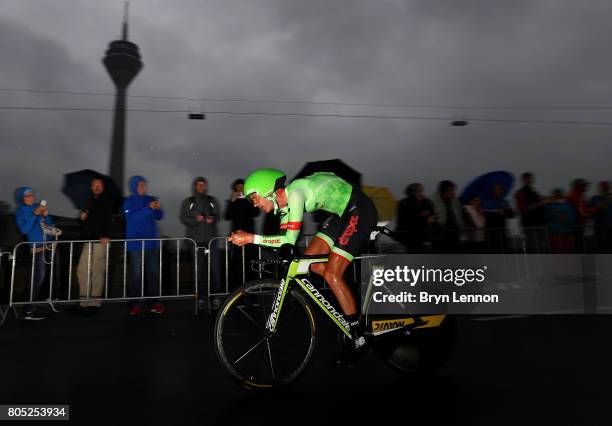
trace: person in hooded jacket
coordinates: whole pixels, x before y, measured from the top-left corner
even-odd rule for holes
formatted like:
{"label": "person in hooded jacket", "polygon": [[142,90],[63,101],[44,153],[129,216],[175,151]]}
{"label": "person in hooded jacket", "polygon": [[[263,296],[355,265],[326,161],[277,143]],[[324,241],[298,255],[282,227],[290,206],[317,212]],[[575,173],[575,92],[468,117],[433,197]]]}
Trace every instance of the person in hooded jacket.
{"label": "person in hooded jacket", "polygon": [[[157,222],[163,218],[163,212],[159,200],[155,197],[147,195],[147,180],[141,176],[132,176],[129,181],[130,196],[126,198],[123,204],[123,209],[126,225],[126,239],[143,239],[139,241],[128,241],[127,248],[130,263],[131,285],[131,297],[154,297],[159,295],[160,272],[159,267],[160,245],[158,241],[147,241],[143,240],[159,238],[159,231]],[[157,299],[149,299],[149,309],[151,313],[160,314],[164,313],[165,309]],[[129,311],[130,315],[137,315],[141,313],[139,301],[132,301]],[[146,288],[142,288],[143,272],[146,283]]]}
{"label": "person in hooded jacket", "polygon": [[[31,283],[31,288],[30,301],[35,302],[39,300],[39,296],[42,288],[46,273],[46,265],[44,257],[45,248],[43,242],[46,240],[40,223],[44,221],[47,225],[53,225],[53,221],[46,206],[36,202],[33,188],[27,187],[21,187],[16,190],[15,200],[18,206],[15,212],[16,221],[20,232],[26,236],[28,242],[32,243],[30,246],[33,253],[33,277]],[[40,320],[45,317],[38,313],[35,306],[30,305],[26,305],[25,310],[25,320]]]}
{"label": "person in hooded jacket", "polygon": [[[216,199],[208,194],[208,181],[203,177],[196,177],[192,184],[192,196],[183,200],[180,210],[180,220],[185,226],[185,234],[187,238],[191,238],[196,241],[198,247],[208,247],[211,240],[218,236],[217,224],[220,219],[219,205]],[[205,310],[209,309],[208,288],[207,284],[208,272],[208,259],[204,254],[204,250],[200,250],[199,254],[198,275],[198,281],[199,307]],[[210,261],[211,265],[210,282],[211,292],[221,292],[219,267],[221,254],[218,245],[214,244],[211,247]],[[221,299],[215,298],[212,301],[212,308],[218,308],[221,303]]]}

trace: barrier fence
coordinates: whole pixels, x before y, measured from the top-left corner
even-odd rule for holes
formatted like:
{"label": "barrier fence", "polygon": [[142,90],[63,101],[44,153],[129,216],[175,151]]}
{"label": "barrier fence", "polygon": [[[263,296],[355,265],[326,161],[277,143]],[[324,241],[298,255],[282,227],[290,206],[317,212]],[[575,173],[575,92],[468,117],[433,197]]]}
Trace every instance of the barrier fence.
{"label": "barrier fence", "polygon": [[506,228],[467,228],[452,230],[429,228],[399,232],[395,232],[395,240],[386,239],[377,242],[375,250],[398,253],[477,253],[515,254],[519,253],[532,254],[561,254],[610,253],[612,246],[612,225],[586,225],[584,226],[566,226],[561,229],[557,229],[545,226],[523,228],[521,233],[513,233]]}
{"label": "barrier fence", "polygon": [[[272,271],[263,271],[261,268],[253,271],[250,262],[254,260],[260,260],[274,255],[269,251],[259,246],[250,245],[241,247],[233,246],[225,236],[211,239],[206,249],[210,255],[207,258],[207,294],[211,297],[225,297],[238,287],[252,280],[267,277],[281,279],[277,264]],[[314,235],[301,235],[296,244],[297,250],[302,250],[308,246]],[[358,267],[354,261],[351,268],[354,282],[358,282]],[[328,289],[327,283],[323,282],[323,288]],[[224,269],[223,276],[218,270]],[[200,251],[206,248],[199,247]],[[354,259],[359,260],[359,256]],[[220,267],[222,263],[224,268]]]}
{"label": "barrier fence", "polygon": [[[196,313],[198,300],[202,298],[224,297],[246,282],[267,277],[280,278],[280,270],[252,269],[250,262],[274,255],[258,246],[237,247],[228,242],[227,237],[216,237],[205,247],[198,247],[195,241],[188,238],[130,239],[116,239],[103,246],[96,240],[55,241],[47,243],[44,249],[31,250],[35,243],[23,242],[14,247],[13,252],[0,252],[0,271],[4,276],[10,266],[8,303],[4,303],[0,293],[0,325],[5,321],[11,308],[19,316],[15,308],[48,305],[53,309],[55,304],[75,303],[98,305],[103,302],[151,302],[170,299],[193,299]],[[570,232],[554,233],[548,227],[525,228],[522,234],[511,234],[507,229],[479,229],[469,228],[451,231],[423,230],[396,232],[393,239],[383,234],[378,234],[364,253],[495,253],[508,254],[609,252],[612,245],[612,227],[608,226],[571,227]],[[296,246],[305,248],[314,235],[302,235]],[[359,261],[352,263],[352,274],[355,282],[359,282]],[[509,262],[517,263],[518,257],[508,257]],[[519,271],[519,263],[508,268]],[[154,288],[149,282],[151,272],[153,276]]]}
{"label": "barrier fence", "polygon": [[[2,312],[2,322],[6,321],[7,310],[23,305],[27,309],[40,305],[49,305],[53,310],[55,304],[78,303],[89,305],[98,305],[102,302],[123,301],[143,301],[150,302],[169,299],[198,299],[198,249],[194,240],[186,238],[159,238],[155,239],[114,239],[103,245],[97,240],[52,241],[44,244],[25,242],[17,244],[10,255],[12,260],[8,303]],[[46,298],[39,295],[46,292]]]}
{"label": "barrier fence", "polygon": [[[5,276],[6,276],[5,272],[10,262],[12,253],[7,251],[8,252],[0,252],[0,284]],[[3,292],[0,292],[0,326],[4,323],[8,315],[9,311],[9,307],[2,304],[4,297]]]}

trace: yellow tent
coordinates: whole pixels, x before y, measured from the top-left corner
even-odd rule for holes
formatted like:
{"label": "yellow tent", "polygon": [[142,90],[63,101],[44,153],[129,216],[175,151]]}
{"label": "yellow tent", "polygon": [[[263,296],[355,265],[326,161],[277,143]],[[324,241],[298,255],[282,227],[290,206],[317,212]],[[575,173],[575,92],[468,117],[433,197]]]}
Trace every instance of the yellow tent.
{"label": "yellow tent", "polygon": [[388,188],[384,187],[370,186],[363,186],[362,190],[374,203],[378,211],[378,222],[387,221],[391,221],[395,215],[397,202],[395,198]]}

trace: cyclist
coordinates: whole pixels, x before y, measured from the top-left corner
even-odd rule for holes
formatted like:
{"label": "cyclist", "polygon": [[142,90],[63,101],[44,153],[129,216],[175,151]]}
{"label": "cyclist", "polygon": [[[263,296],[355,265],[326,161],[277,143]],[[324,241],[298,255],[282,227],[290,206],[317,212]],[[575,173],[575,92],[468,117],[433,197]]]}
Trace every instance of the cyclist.
{"label": "cyclist", "polygon": [[231,234],[229,240],[240,247],[249,243],[270,247],[280,247],[285,244],[295,244],[302,226],[304,211],[311,212],[321,210],[331,213],[330,217],[320,224],[319,230],[306,249],[305,255],[314,255],[329,254],[328,261],[311,265],[311,271],[323,277],[333,292],[351,328],[352,340],[350,353],[346,354],[349,358],[367,352],[367,346],[359,320],[359,312],[355,298],[344,278],[344,274],[354,257],[359,254],[366,245],[371,233],[377,222],[377,211],[372,201],[359,189],[333,173],[321,172],[296,180],[285,186],[286,174],[279,170],[267,168],[257,170],[247,177],[244,186],[244,194],[254,205],[267,213],[273,212],[280,216],[280,225],[281,233],[277,235],[258,235],[239,230]]}

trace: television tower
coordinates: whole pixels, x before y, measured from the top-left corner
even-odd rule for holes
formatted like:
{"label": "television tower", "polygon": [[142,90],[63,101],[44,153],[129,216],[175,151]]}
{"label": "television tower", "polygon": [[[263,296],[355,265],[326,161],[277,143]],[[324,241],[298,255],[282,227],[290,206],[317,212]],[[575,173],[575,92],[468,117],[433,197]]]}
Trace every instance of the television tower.
{"label": "television tower", "polygon": [[111,42],[102,61],[107,71],[110,75],[116,87],[115,107],[114,111],[109,170],[110,176],[122,192],[125,185],[124,177],[125,167],[125,135],[126,101],[127,88],[143,66],[138,46],[128,40],[128,17],[129,3],[125,2],[122,32],[122,38]]}

